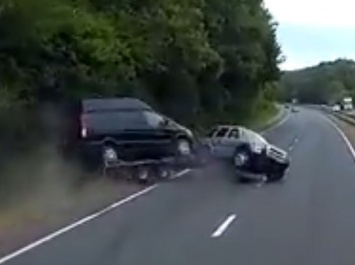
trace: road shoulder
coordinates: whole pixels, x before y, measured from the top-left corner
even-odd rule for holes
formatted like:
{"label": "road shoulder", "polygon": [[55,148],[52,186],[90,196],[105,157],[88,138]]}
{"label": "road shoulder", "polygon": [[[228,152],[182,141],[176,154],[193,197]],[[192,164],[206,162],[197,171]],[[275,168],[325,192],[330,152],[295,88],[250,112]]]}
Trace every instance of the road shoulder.
{"label": "road shoulder", "polygon": [[[344,134],[353,148],[355,148],[355,126],[348,123],[333,116],[328,116],[329,118]],[[354,154],[353,155],[354,157]]]}

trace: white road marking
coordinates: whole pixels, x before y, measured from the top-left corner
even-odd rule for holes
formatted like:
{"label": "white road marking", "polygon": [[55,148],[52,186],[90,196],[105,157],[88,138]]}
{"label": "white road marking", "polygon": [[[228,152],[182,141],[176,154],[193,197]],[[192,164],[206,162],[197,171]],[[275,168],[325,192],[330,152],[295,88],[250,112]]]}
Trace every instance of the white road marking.
{"label": "white road marking", "polygon": [[[102,216],[107,213],[141,196],[150,192],[160,186],[159,184],[155,184],[144,189],[121,200],[112,204],[105,208],[76,222],[63,228],[44,237],[16,251],[10,254],[0,258],[0,264],[4,264],[9,261],[30,251],[56,238],[65,234],[74,229]],[[179,172],[175,175],[180,177],[190,172],[190,169],[186,169]]]}
{"label": "white road marking", "polygon": [[211,238],[217,238],[223,235],[223,234],[226,230],[236,218],[238,216],[234,214],[229,216],[228,216],[222,224],[215,230],[211,236]]}
{"label": "white road marking", "polygon": [[323,116],[336,130],[340,135],[344,141],[353,159],[355,160],[355,151],[353,146],[348,138],[345,134],[339,127],[339,126],[335,124],[332,120],[325,116]]}
{"label": "white road marking", "polygon": [[191,169],[187,169],[183,170],[171,177],[171,179],[175,179],[179,178],[192,171]]}
{"label": "white road marking", "polygon": [[295,139],[294,137],[293,143],[288,147],[288,151],[290,152],[294,150],[292,149],[294,149],[296,144],[299,142],[299,138],[297,136]]}

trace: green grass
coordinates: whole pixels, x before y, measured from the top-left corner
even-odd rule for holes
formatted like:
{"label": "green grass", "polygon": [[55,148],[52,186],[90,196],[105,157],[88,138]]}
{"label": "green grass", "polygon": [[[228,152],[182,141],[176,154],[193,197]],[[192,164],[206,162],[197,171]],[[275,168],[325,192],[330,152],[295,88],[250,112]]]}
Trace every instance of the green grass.
{"label": "green grass", "polygon": [[279,111],[279,110],[276,105],[269,103],[271,104],[268,104],[262,108],[257,109],[254,113],[252,117],[247,123],[246,125],[251,128],[257,130],[264,129],[262,128],[267,127],[272,120],[274,118],[278,115]]}

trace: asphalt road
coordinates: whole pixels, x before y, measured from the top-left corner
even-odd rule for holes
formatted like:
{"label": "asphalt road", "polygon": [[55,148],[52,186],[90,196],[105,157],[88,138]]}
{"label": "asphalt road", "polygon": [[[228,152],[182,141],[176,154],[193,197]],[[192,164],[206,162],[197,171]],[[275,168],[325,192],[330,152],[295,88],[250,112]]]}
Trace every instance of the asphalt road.
{"label": "asphalt road", "polygon": [[192,173],[168,183],[162,185],[134,201],[127,204],[7,262],[12,265],[62,265],[66,264],[85,265],[163,265],[208,265],[213,264],[230,265],[332,265],[355,264],[355,163],[339,133],[319,113],[309,110],[301,110],[279,127],[267,133],[267,138],[276,145],[290,150],[292,162],[287,179],[282,183],[260,185],[256,183],[244,185],[234,183],[232,175],[216,166]]}

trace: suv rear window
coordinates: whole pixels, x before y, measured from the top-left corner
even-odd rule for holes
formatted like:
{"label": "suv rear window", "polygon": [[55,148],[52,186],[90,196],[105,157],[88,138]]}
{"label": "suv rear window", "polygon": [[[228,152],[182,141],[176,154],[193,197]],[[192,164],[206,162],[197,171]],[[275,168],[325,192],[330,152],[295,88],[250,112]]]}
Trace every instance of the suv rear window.
{"label": "suv rear window", "polygon": [[143,129],[148,127],[147,120],[142,111],[99,111],[85,114],[86,125],[90,131],[90,129],[95,131],[104,132],[114,131],[128,129]]}

